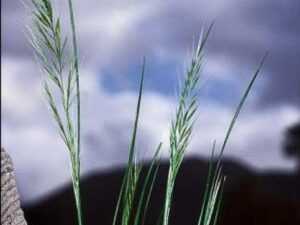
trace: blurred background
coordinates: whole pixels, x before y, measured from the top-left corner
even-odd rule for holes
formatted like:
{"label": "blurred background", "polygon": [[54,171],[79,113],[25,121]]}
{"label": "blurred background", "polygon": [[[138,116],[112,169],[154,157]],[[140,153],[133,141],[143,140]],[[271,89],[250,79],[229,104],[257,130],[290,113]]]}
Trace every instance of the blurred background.
{"label": "blurred background", "polygon": [[[175,196],[174,211],[180,216],[193,219],[197,212],[186,208],[200,205],[201,193],[206,170],[206,160],[211,152],[211,146],[214,139],[220,144],[242,94],[265,52],[269,50],[269,56],[249,97],[234,130],[225,154],[224,170],[228,178],[228,184],[224,210],[220,219],[220,224],[300,224],[299,136],[300,106],[300,2],[296,0],[188,0],[184,1],[88,0],[82,1],[74,0],[74,10],[79,42],[81,83],[83,140],[82,166],[84,181],[83,192],[87,202],[86,217],[93,218],[96,201],[105,201],[108,205],[103,224],[108,224],[122,173],[122,168],[126,163],[133,122],[143,56],[147,59],[145,87],[138,137],[139,158],[146,161],[152,157],[155,148],[161,140],[167,140],[169,124],[175,109],[178,84],[184,75],[193,51],[202,30],[215,20],[215,24],[208,41],[200,83],[199,116]],[[1,145],[13,158],[21,197],[31,224],[61,224],[72,224],[73,206],[71,190],[68,186],[70,181],[68,154],[51,120],[43,96],[40,82],[43,76],[32,55],[32,50],[27,38],[29,21],[28,12],[20,1],[1,0],[1,140]],[[68,26],[67,1],[55,1],[56,9],[63,18],[64,28]],[[160,195],[167,166],[165,161],[162,167],[155,196]],[[58,221],[44,220],[45,216],[60,210],[66,219]],[[194,224],[189,220],[181,220],[177,217],[172,224]],[[261,209],[270,212],[261,215]],[[92,218],[89,224],[96,223]],[[67,28],[66,34],[71,34]]]}

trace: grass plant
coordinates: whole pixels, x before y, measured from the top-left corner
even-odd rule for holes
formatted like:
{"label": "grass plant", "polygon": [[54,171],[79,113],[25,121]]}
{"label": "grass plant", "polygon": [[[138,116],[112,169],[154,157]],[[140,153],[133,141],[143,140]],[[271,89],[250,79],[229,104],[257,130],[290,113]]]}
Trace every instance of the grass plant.
{"label": "grass plant", "polygon": [[[55,16],[52,5],[51,0],[32,0],[33,9],[32,14],[32,25],[29,30],[31,34],[31,43],[35,50],[38,62],[46,75],[47,75],[43,82],[43,86],[48,105],[59,131],[61,137],[69,151],[71,166],[71,175],[77,211],[78,224],[83,225],[82,216],[80,190],[80,100],[78,58],[74,20],[72,5],[72,1],[68,0],[71,29],[72,31],[72,47],[67,52],[67,38],[62,36],[60,18]],[[58,91],[59,99],[55,98]],[[77,110],[74,117],[75,108]]]}
{"label": "grass plant", "polygon": [[[32,25],[30,29],[31,36],[30,40],[35,50],[38,61],[46,76],[43,82],[43,87],[47,102],[62,139],[69,151],[71,166],[71,174],[77,212],[78,225],[83,225],[80,191],[80,128],[81,124],[80,115],[80,90],[77,43],[73,11],[72,0],[68,0],[72,43],[69,46],[67,37],[63,37],[59,17],[53,12],[51,0],[32,0]],[[207,31],[199,41],[190,65],[186,72],[186,76],[178,96],[178,103],[174,118],[171,122],[169,137],[169,167],[163,204],[161,215],[158,219],[158,225],[168,225],[172,203],[172,198],[177,175],[180,169],[185,153],[188,149],[197,115],[198,103],[198,90],[197,85],[199,81],[205,45],[214,23],[212,23]],[[162,143],[159,144],[144,178],[140,179],[142,165],[138,163],[136,145],[137,133],[142,97],[146,63],[144,58],[142,69],[140,85],[131,142],[126,170],[120,190],[112,223],[114,225],[118,224],[125,225],[133,224],[137,225],[144,224],[151,195],[160,163],[162,148]],[[213,144],[205,189],[199,214],[198,225],[216,225],[221,206],[222,197],[225,181],[225,177],[222,172],[221,163],[224,151],[235,123],[264,62],[267,56],[265,56],[252,78],[242,97],[230,124],[221,147],[219,155],[215,158],[216,146],[216,140]],[[142,183],[138,189],[141,179]]]}

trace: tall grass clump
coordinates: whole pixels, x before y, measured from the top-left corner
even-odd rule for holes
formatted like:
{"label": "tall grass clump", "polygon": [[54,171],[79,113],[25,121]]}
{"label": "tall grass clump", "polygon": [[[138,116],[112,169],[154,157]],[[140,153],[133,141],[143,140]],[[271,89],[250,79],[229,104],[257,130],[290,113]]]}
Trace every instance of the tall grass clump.
{"label": "tall grass clump", "polygon": [[[43,87],[47,102],[55,123],[58,127],[59,133],[69,152],[71,165],[71,174],[77,212],[78,225],[83,225],[80,190],[80,89],[77,45],[72,0],[68,0],[71,35],[71,44],[68,44],[68,39],[62,35],[60,19],[52,10],[52,4],[50,0],[32,0],[32,23],[30,27],[31,38],[30,40],[35,50],[37,60],[46,76],[43,80]],[[205,47],[208,38],[213,26],[213,22],[207,31],[200,39],[196,48],[190,65],[187,69],[181,90],[179,89],[177,107],[169,130],[169,165],[162,208],[160,216],[157,220],[157,225],[168,225],[172,204],[174,187],[178,173],[191,139],[198,109],[198,85]],[[160,163],[163,143],[159,143],[145,176],[140,180],[142,166],[137,159],[136,140],[142,99],[146,62],[144,58],[141,74],[140,85],[131,141],[129,148],[129,154],[125,173],[118,197],[112,225],[118,224],[125,225],[133,224],[137,225],[144,224],[151,195]],[[223,154],[233,128],[243,106],[265,60],[266,54],[243,94],[230,123],[217,157],[215,156],[217,147],[216,141],[213,142],[212,151],[204,194],[202,200],[197,225],[216,225],[220,210],[225,181],[225,177],[222,172],[222,160]]]}

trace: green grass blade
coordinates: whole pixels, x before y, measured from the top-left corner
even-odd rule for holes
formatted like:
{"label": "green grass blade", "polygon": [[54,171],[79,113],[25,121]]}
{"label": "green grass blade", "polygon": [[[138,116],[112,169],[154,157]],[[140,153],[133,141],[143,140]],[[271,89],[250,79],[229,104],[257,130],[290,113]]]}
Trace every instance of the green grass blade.
{"label": "green grass blade", "polygon": [[198,225],[200,225],[204,217],[205,209],[206,205],[207,207],[208,199],[209,195],[208,195],[210,191],[212,185],[211,184],[213,171],[214,171],[213,167],[214,161],[214,155],[215,151],[216,141],[214,141],[213,145],[212,152],[209,164],[209,168],[207,178],[204,195],[203,198],[200,214],[198,221]]}
{"label": "green grass blade", "polygon": [[139,119],[140,109],[142,97],[145,69],[145,60],[144,58],[143,63],[142,72],[139,91],[137,106],[135,116],[133,132],[131,142],[128,160],[124,178],[116,207],[113,221],[113,225],[115,225],[117,220],[118,214],[120,210],[121,202],[123,206],[122,213],[122,224],[124,225],[128,223],[129,219],[130,210],[129,207],[131,207],[131,199],[129,199],[130,189],[130,188],[133,184],[133,173],[133,161],[135,154],[135,147],[138,123]]}
{"label": "green grass blade", "polygon": [[222,199],[224,194],[224,188],[226,179],[224,176],[224,178],[221,185],[222,185],[221,188],[218,201],[216,211],[215,213],[213,225],[217,225],[217,222],[220,211]]}
{"label": "green grass blade", "polygon": [[137,131],[138,124],[140,111],[141,102],[142,96],[144,79],[145,67],[145,58],[143,61],[142,75],[141,78],[139,93],[135,119],[133,132],[130,149],[128,163],[128,178],[125,187],[125,196],[123,209],[122,222],[123,225],[128,224],[132,205],[134,193],[135,190],[132,188],[137,185],[134,181],[133,177],[134,169],[133,160],[135,156],[135,147]]}
{"label": "green grass blade", "polygon": [[138,124],[140,111],[141,102],[142,98],[143,86],[144,82],[145,66],[145,60],[144,58],[143,63],[142,72],[140,84],[138,99],[135,117],[134,126],[131,142],[129,155],[128,164],[131,165],[132,165],[135,153],[135,147],[137,131]]}
{"label": "green grass blade", "polygon": [[156,177],[157,172],[159,167],[160,155],[162,143],[160,143],[153,157],[144,182],[140,196],[137,208],[137,211],[135,215],[134,225],[138,225],[142,224],[142,220],[143,220],[147,209],[151,194],[153,185]]}
{"label": "green grass blade", "polygon": [[[205,206],[202,205],[203,210],[201,210],[200,217],[199,222],[198,220],[198,225],[208,225],[213,218],[215,224],[219,213],[221,201],[221,197],[220,196],[216,206],[215,202],[216,200],[215,198],[219,195],[223,194],[218,192],[223,192],[223,180],[220,184],[221,174],[221,163],[224,151],[236,121],[249,94],[258,75],[261,68],[267,57],[267,54],[265,54],[258,68],[254,74],[243,95],[240,101],[226,133],[224,141],[218,159],[216,167],[214,170],[213,180],[211,184],[206,184],[210,186],[205,190],[204,198],[204,202]],[[207,196],[207,190],[210,189],[208,198]],[[221,190],[219,189],[221,185]],[[215,215],[214,210],[216,210]],[[214,216],[214,218],[211,217]]]}
{"label": "green grass blade", "polygon": [[124,194],[125,189],[125,185],[127,181],[127,173],[125,173],[122,183],[118,197],[117,203],[116,206],[114,215],[112,225],[115,225],[117,220],[118,212],[119,212],[122,199],[122,198]]}
{"label": "green grass blade", "polygon": [[155,169],[154,174],[152,179],[154,180],[152,181],[151,182],[151,183],[148,193],[145,205],[144,210],[142,221],[142,223],[140,224],[144,225],[145,223],[146,215],[148,208],[149,203],[153,189],[153,188],[155,181],[158,171],[159,167],[159,163],[158,163],[156,168]]}
{"label": "green grass blade", "polygon": [[221,149],[220,156],[221,158],[223,153],[229,138],[236,121],[240,113],[247,98],[251,89],[252,89],[254,83],[268,55],[268,53],[266,53],[263,58],[259,65],[259,66],[252,78],[246,89],[246,90],[243,95],[238,106],[232,119],[228,129]]}

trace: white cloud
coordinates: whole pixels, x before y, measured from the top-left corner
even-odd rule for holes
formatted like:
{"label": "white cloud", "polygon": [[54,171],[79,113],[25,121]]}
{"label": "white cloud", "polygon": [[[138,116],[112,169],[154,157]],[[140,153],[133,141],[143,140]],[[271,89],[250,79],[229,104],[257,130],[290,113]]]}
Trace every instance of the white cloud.
{"label": "white cloud", "polygon": [[[227,148],[225,152],[225,156],[234,158],[243,162],[247,165],[255,169],[261,170],[280,169],[294,169],[296,161],[292,161],[284,157],[284,154],[282,150],[283,146],[284,131],[288,127],[300,120],[299,111],[295,108],[288,106],[284,106],[273,108],[269,108],[265,110],[252,112],[247,110],[248,106],[246,103],[246,109],[238,120],[230,138]],[[213,106],[208,106],[199,117],[199,125],[195,133],[195,137],[191,147],[191,153],[196,154],[201,154],[209,156],[213,140],[216,139],[220,148],[228,126],[234,112],[225,107]]]}
{"label": "white cloud", "polygon": [[[3,74],[2,79],[3,85],[1,91],[1,100],[3,104],[3,108],[5,113],[9,114],[9,116],[14,116],[15,112],[19,115],[26,116],[20,119],[25,119],[35,113],[39,104],[39,99],[37,99],[37,80],[35,76],[34,67],[31,60],[24,60],[23,58],[19,58],[17,62],[14,58],[2,58],[2,65],[1,69]],[[27,100],[30,99],[30,101]]]}

